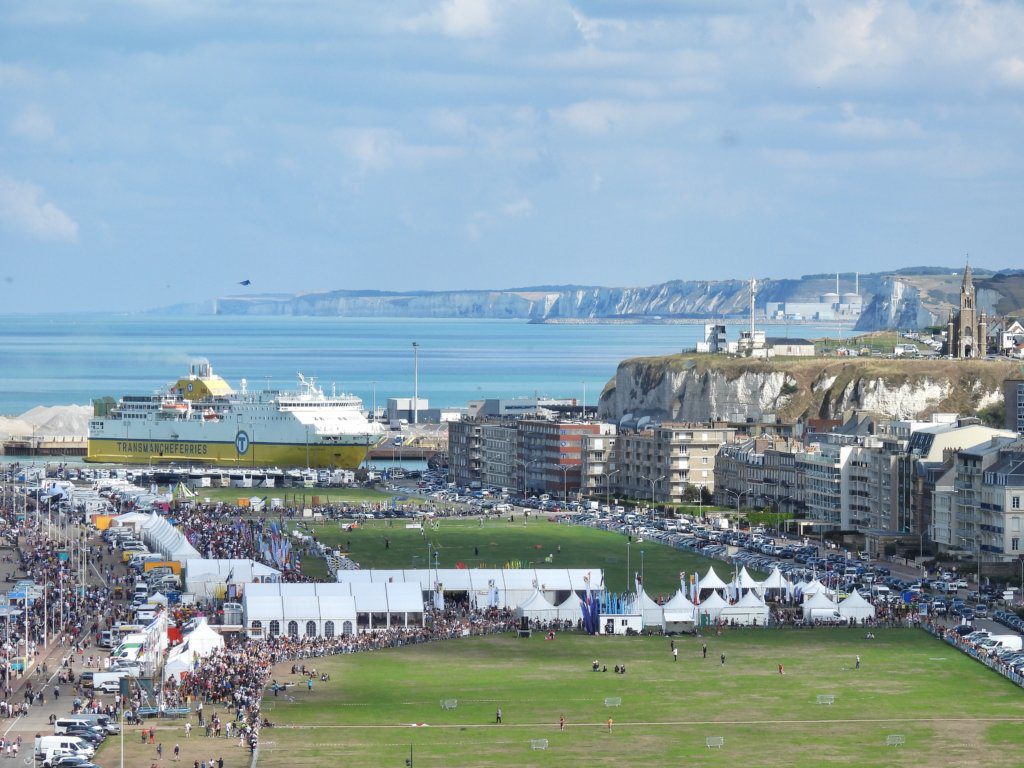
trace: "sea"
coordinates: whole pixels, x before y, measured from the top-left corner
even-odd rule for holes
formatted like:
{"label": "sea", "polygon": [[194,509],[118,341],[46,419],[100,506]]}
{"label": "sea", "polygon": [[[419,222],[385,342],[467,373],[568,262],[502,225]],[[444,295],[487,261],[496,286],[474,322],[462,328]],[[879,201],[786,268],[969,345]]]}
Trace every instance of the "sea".
{"label": "sea", "polygon": [[[629,357],[673,354],[693,347],[702,335],[702,324],[533,324],[520,320],[422,319],[226,316],[182,317],[110,314],[0,315],[0,415],[17,415],[39,405],[89,404],[94,397],[152,393],[187,373],[192,362],[205,359],[235,388],[244,377],[250,388],[295,388],[299,373],[315,377],[326,392],[353,393],[362,398],[366,407],[384,407],[388,397],[411,397],[414,389],[414,342],[419,348],[419,394],[433,407],[464,406],[470,400],[488,397],[546,396],[583,399],[595,406],[602,388],[613,376],[619,362]],[[842,335],[835,326],[761,325],[769,336],[816,338]],[[728,329],[733,339],[745,325],[739,321]]]}

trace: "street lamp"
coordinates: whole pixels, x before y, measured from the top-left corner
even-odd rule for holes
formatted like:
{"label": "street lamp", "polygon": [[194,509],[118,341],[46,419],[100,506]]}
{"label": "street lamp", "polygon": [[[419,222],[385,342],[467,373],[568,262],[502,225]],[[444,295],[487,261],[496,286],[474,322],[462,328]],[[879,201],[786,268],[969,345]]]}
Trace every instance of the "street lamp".
{"label": "street lamp", "polygon": [[610,511],[610,485],[611,477],[620,472],[621,470],[618,469],[610,472],[601,473],[604,478],[605,476],[606,484],[606,506]]}
{"label": "street lamp", "polygon": [[525,501],[528,492],[527,485],[527,475],[526,468],[530,465],[537,463],[537,460],[526,461],[515,459],[515,465],[523,467],[523,497]]}
{"label": "street lamp", "polygon": [[739,514],[740,508],[740,500],[743,496],[752,494],[753,491],[751,487],[746,490],[741,492],[737,492],[727,488],[724,488],[725,493],[730,494],[736,497],[736,502],[737,514]]}
{"label": "street lamp", "polygon": [[419,346],[418,342],[412,342],[412,346],[414,354],[414,388],[413,411],[413,423],[414,425],[418,423],[418,356]]}
{"label": "street lamp", "polygon": [[[977,551],[976,561],[977,563],[977,581],[980,592],[982,563],[981,556],[981,542],[980,533],[976,537]],[[970,540],[964,537],[957,537],[966,544]]]}
{"label": "street lamp", "polygon": [[549,464],[548,467],[562,471],[563,475],[563,497],[564,503],[567,507],[568,500],[567,495],[567,474],[570,469],[574,469],[571,465]]}
{"label": "street lamp", "polygon": [[664,480],[667,476],[663,475],[653,479],[646,476],[640,475],[640,478],[649,482],[651,486],[651,501],[652,515],[653,513],[653,509],[655,505],[655,487],[660,481]]}

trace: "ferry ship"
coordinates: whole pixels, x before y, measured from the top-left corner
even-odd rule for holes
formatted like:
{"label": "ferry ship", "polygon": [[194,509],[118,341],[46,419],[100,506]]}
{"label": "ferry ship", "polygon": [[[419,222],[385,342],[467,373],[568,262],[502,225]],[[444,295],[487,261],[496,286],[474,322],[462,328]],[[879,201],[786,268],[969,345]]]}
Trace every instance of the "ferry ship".
{"label": "ferry ship", "polygon": [[133,464],[184,463],[232,467],[298,467],[355,469],[384,436],[383,427],[366,419],[360,398],[352,395],[325,395],[314,379],[298,374],[299,390],[290,392],[268,389],[251,393],[244,378],[237,393],[205,362],[193,365],[188,376],[151,395],[125,395],[116,403],[109,397],[94,400],[94,417],[90,420],[86,462]]}

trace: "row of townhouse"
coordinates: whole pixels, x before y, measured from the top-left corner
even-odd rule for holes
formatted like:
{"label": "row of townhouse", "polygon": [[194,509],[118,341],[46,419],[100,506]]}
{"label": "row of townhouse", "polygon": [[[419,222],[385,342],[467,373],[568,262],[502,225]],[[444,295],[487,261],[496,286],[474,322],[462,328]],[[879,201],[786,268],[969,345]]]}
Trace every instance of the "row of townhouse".
{"label": "row of townhouse", "polygon": [[449,424],[449,464],[453,482],[466,486],[477,484],[508,488],[524,494],[547,493],[557,497],[583,495],[651,499],[658,503],[679,503],[687,496],[702,490],[710,494],[714,490],[716,457],[722,445],[733,441],[736,429],[722,424],[694,424],[664,423],[645,429],[618,432],[613,424],[603,422],[536,419],[490,419],[468,418]]}
{"label": "row of townhouse", "polygon": [[[826,529],[853,530],[877,537],[917,536],[921,543],[932,541],[941,549],[964,549],[1010,560],[1021,555],[1019,505],[1014,484],[1018,470],[988,475],[983,470],[1000,462],[1010,463],[1016,446],[1022,445],[1013,431],[988,428],[974,419],[962,419],[950,414],[937,414],[930,422],[894,421],[877,423],[871,419],[857,418],[832,433],[809,433],[801,440],[764,437],[744,440],[722,447],[716,461],[716,502],[724,506],[755,506],[793,513]],[[1002,479],[987,484],[986,477]]]}

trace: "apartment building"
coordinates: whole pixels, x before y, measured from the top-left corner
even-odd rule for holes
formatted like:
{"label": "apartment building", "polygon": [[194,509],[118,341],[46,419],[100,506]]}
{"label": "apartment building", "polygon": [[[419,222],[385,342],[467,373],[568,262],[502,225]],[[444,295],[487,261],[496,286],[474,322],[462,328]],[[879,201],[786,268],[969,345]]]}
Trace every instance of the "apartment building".
{"label": "apartment building", "polygon": [[709,491],[714,491],[716,458],[720,448],[735,439],[735,429],[729,427],[674,423],[664,423],[652,428],[617,435],[615,448],[617,473],[614,484],[620,494],[637,499],[650,499],[656,503],[681,503],[689,486]]}

